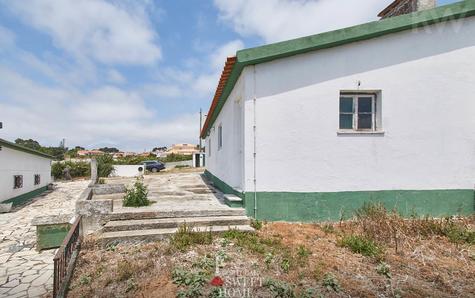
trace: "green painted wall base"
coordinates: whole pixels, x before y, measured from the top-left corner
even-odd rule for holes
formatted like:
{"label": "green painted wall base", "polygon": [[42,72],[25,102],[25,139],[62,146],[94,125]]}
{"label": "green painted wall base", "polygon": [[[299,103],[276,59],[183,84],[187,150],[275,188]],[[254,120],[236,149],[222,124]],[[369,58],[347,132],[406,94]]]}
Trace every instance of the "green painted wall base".
{"label": "green painted wall base", "polygon": [[48,189],[48,186],[44,186],[27,193],[18,196],[7,200],[2,202],[3,203],[13,203],[13,207],[25,204],[26,203],[42,193]]}
{"label": "green painted wall base", "polygon": [[37,250],[42,250],[47,249],[56,248],[60,247],[70,228],[72,225],[67,223],[64,224],[40,225],[36,227],[37,245]]}
{"label": "green painted wall base", "polygon": [[209,171],[205,170],[204,175],[208,180],[212,182],[215,187],[225,194],[233,194],[243,199],[244,199],[244,193],[238,191],[234,189],[223,181],[218,178],[211,173]]}
{"label": "green painted wall base", "polygon": [[[354,211],[362,207],[365,202],[382,202],[388,210],[396,210],[404,216],[423,216],[427,215],[437,217],[452,215],[470,215],[475,213],[474,189],[463,189],[461,190],[402,190],[380,191],[339,192],[317,193],[260,192],[257,193],[257,219],[272,221],[287,221],[310,222],[333,221],[350,218],[354,215]],[[245,193],[245,206],[248,215],[254,217],[254,193]]]}
{"label": "green painted wall base", "polygon": [[242,197],[240,201],[238,201],[228,200],[226,196],[225,195],[224,200],[225,204],[232,208],[243,208],[244,206],[244,200],[243,202]]}
{"label": "green painted wall base", "polygon": [[402,216],[427,216],[442,217],[452,215],[470,215],[475,213],[475,193],[473,189],[438,190],[395,190],[373,191],[337,192],[314,192],[308,193],[286,192],[257,192],[257,217],[254,210],[254,192],[240,193],[208,171],[203,174],[222,192],[228,194],[234,194],[242,198],[248,216],[261,220],[275,221],[308,222],[337,221],[341,219],[349,219],[354,215],[354,211],[362,207],[364,203],[375,202],[382,202],[388,210],[397,210]]}

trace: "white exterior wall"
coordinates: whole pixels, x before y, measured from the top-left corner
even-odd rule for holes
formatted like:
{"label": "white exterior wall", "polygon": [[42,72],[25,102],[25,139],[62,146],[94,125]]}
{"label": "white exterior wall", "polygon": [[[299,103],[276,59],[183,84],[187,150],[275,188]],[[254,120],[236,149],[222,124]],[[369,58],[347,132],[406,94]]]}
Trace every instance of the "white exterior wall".
{"label": "white exterior wall", "polygon": [[[114,170],[110,175],[110,177],[136,177],[144,174],[143,173],[144,166],[145,165],[142,164],[138,165],[114,165]],[[139,171],[139,168],[141,168],[142,172]]]}
{"label": "white exterior wall", "polygon": [[[244,100],[244,81],[241,76],[227,100],[220,113],[210,130],[209,136],[205,139],[206,157],[206,166],[207,170],[232,187],[237,190],[244,190],[244,165],[243,158],[244,154],[243,150],[244,146],[244,136],[243,132],[244,124],[244,112],[243,108]],[[218,149],[218,126],[222,124],[223,134],[223,145],[221,149]],[[209,145],[211,139],[211,149]]]}
{"label": "white exterior wall", "polygon": [[[472,189],[475,183],[475,17],[389,35],[378,38],[282,59],[246,68],[240,79],[246,81],[245,132],[245,191],[253,191],[253,97],[256,96],[256,153],[257,191],[320,192],[374,190]],[[339,90],[356,90],[358,81],[362,82],[360,90],[382,90],[382,126],[385,135],[337,135],[339,124]],[[215,174],[231,177],[231,167],[226,166],[233,157],[216,151],[217,141],[212,130],[214,155],[209,164]],[[230,97],[214,126],[229,117],[229,105],[234,100]],[[216,165],[216,154],[220,165]],[[224,148],[229,148],[228,140]]]}
{"label": "white exterior wall", "polygon": [[[46,158],[2,146],[0,153],[0,202],[10,199],[48,185],[51,181],[51,160]],[[18,189],[14,189],[14,175],[23,175],[23,187]],[[34,185],[34,174],[40,174],[40,185]]]}

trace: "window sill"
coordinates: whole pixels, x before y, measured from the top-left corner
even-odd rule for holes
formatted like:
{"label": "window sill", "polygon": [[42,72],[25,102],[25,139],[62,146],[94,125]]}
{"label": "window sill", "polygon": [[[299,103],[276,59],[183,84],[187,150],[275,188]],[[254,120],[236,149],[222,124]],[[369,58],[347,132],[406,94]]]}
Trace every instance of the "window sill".
{"label": "window sill", "polygon": [[384,135],[385,133],[386,132],[381,130],[379,131],[364,131],[346,130],[338,130],[337,133],[337,135]]}

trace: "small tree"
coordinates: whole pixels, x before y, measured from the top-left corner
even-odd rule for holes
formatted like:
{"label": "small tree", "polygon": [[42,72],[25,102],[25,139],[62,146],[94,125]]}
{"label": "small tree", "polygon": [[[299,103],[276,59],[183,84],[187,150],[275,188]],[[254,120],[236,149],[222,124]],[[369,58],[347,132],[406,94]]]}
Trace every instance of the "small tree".
{"label": "small tree", "polygon": [[96,157],[97,163],[98,178],[99,177],[107,177],[114,171],[114,167],[113,163],[114,163],[112,156],[108,154],[106,154]]}
{"label": "small tree", "polygon": [[136,207],[147,206],[151,203],[148,199],[148,192],[147,188],[143,183],[143,182],[138,179],[137,179],[133,187],[126,190],[126,193],[123,200],[123,206],[128,207]]}

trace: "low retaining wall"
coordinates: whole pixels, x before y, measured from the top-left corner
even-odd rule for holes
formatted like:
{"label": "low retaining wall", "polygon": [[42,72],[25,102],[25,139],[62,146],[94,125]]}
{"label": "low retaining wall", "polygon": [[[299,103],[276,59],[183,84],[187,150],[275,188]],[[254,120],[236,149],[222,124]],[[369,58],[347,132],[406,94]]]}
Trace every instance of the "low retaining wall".
{"label": "low retaining wall", "polygon": [[193,161],[191,160],[185,160],[187,161],[171,162],[165,163],[166,170],[167,169],[172,169],[176,167],[177,166],[187,166],[192,167],[193,165]]}
{"label": "low retaining wall", "polygon": [[[140,164],[142,165],[114,165],[114,170],[110,176],[113,177],[135,177],[139,176],[143,174],[143,171],[144,165]],[[139,170],[142,169],[142,171]]]}
{"label": "low retaining wall", "polygon": [[79,199],[76,203],[76,214],[82,216],[81,225],[82,230],[84,234],[89,234],[101,228],[107,221],[107,217],[113,210],[113,199],[99,199],[93,200],[93,187],[89,187],[85,190],[84,190]]}

